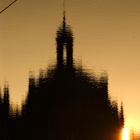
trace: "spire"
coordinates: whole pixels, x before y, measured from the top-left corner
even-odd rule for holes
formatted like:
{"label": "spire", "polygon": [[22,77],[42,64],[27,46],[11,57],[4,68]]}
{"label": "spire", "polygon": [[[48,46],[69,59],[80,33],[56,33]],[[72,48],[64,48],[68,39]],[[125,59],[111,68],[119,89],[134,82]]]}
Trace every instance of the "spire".
{"label": "spire", "polygon": [[5,119],[9,117],[10,110],[10,106],[9,95],[9,87],[8,82],[5,82],[4,86],[4,90],[3,101],[3,112],[4,110],[3,114],[5,118]]}
{"label": "spire", "polygon": [[63,29],[67,28],[66,27],[66,5],[65,0],[63,0]]}
{"label": "spire", "polygon": [[[64,68],[63,67],[63,66],[67,66],[68,68],[72,67],[73,61],[73,34],[71,29],[69,25],[66,24],[66,8],[65,4],[66,6],[65,2],[67,1],[63,0],[63,20],[61,26],[58,28],[56,40],[57,46],[56,53],[57,51],[57,64],[60,69]],[[66,51],[66,64],[65,62],[65,58],[62,57],[64,57],[63,54],[64,56],[64,51]],[[65,48],[67,49],[64,49]]]}
{"label": "spire", "polygon": [[120,127],[123,128],[124,126],[124,114],[123,107],[123,103],[121,101],[120,114]]}

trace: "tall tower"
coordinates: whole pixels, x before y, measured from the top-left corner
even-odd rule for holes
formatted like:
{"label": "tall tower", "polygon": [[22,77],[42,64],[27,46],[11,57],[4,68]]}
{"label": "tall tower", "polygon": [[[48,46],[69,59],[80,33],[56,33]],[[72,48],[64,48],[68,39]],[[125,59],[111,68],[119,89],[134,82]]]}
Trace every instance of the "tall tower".
{"label": "tall tower", "polygon": [[[71,68],[73,64],[73,34],[71,29],[70,26],[67,25],[66,20],[66,14],[65,7],[64,5],[63,16],[63,20],[61,26],[58,28],[56,40],[57,48],[56,47],[57,55],[57,66],[59,69],[63,69],[64,66],[68,67],[66,68]],[[64,49],[66,52],[66,64],[64,61]]]}

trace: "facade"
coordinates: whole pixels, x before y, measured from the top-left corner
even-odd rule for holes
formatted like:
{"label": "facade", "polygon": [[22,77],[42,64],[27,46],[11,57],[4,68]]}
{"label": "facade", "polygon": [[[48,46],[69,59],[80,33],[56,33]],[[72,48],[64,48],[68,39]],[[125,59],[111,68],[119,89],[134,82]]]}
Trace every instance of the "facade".
{"label": "facade", "polygon": [[[9,95],[9,90],[7,85],[4,89],[4,94],[3,98],[0,98],[0,124],[1,122],[0,128],[1,132],[0,137],[3,140],[43,140],[120,140],[120,132],[124,125],[123,105],[119,111],[116,101],[112,103],[112,102],[108,94],[108,76],[101,76],[98,81],[96,75],[92,75],[82,68],[77,66],[74,64],[73,51],[73,34],[71,29],[66,23],[66,17],[64,11],[63,21],[56,34],[56,48],[57,62],[50,68],[44,72],[40,72],[40,76],[36,79],[32,76],[30,76],[29,81],[29,86],[27,98],[23,104],[21,113],[17,112],[16,111],[13,117],[10,112]],[[64,51],[66,51],[66,58],[64,58]]]}

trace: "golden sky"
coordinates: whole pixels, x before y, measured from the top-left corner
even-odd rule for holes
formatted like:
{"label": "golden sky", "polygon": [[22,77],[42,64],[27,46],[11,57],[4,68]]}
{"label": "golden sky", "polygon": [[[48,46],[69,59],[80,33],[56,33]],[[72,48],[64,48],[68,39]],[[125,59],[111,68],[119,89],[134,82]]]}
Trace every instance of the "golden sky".
{"label": "golden sky", "polygon": [[[109,92],[113,99],[115,99],[119,102],[123,101],[126,120],[126,126],[140,131],[140,53],[140,0],[67,0],[66,8],[67,10],[67,22],[72,26],[75,38],[74,49],[74,55],[76,60],[81,62],[87,68],[99,72],[103,70],[107,70],[109,77]],[[47,68],[48,65],[55,60],[55,33],[62,19],[62,0],[18,0],[15,4],[2,14],[0,16],[0,84],[2,88],[5,81],[9,81],[11,100],[15,103],[20,103],[27,92],[27,86],[29,73],[30,69],[37,73],[41,68]],[[1,4],[6,4],[4,0],[0,0]]]}

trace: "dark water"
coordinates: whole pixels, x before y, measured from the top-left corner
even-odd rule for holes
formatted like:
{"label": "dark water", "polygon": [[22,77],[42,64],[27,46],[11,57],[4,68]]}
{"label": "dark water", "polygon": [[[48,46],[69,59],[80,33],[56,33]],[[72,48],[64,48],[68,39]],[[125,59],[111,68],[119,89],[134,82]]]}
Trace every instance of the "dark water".
{"label": "dark water", "polygon": [[[78,66],[74,63],[73,54],[73,34],[70,28],[66,24],[64,15],[62,26],[58,29],[56,39],[56,45],[57,63],[52,65],[48,70],[40,72],[40,76],[37,78],[30,74],[29,81],[28,94],[26,99],[22,106],[22,112],[17,111],[13,113],[10,108],[9,99],[9,90],[8,86],[5,86],[4,91],[4,95],[0,101],[0,133],[1,131],[0,138],[2,140],[120,140],[120,134],[124,125],[123,106],[119,109],[116,102],[112,102],[108,94],[108,78],[106,74],[103,74],[100,78],[95,75],[91,75],[83,68]],[[64,59],[64,50],[66,52],[66,56]]]}

